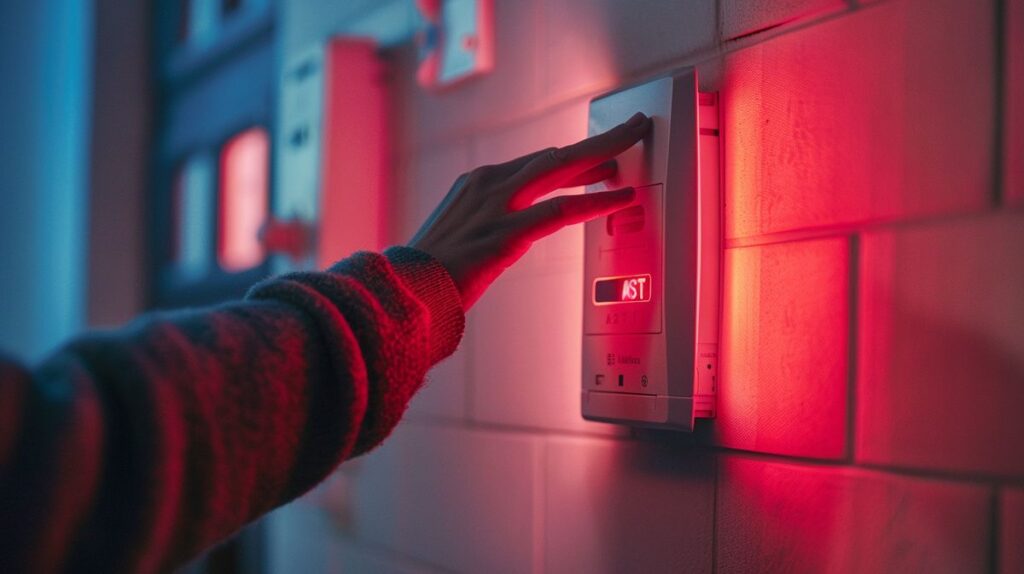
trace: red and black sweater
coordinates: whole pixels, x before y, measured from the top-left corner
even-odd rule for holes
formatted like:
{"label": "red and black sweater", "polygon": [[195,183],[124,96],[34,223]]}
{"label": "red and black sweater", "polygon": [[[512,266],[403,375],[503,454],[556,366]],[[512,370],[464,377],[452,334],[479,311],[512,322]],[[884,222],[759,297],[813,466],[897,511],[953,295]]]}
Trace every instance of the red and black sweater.
{"label": "red and black sweater", "polygon": [[0,572],[43,571],[162,571],[183,563],[261,515],[307,492],[343,461],[370,450],[389,435],[431,366],[454,351],[463,335],[464,315],[457,287],[441,265],[420,251],[396,246],[383,254],[359,253],[324,272],[294,273],[258,283],[243,301],[209,309],[147,316],[120,330],[78,338],[33,371],[0,358]]}

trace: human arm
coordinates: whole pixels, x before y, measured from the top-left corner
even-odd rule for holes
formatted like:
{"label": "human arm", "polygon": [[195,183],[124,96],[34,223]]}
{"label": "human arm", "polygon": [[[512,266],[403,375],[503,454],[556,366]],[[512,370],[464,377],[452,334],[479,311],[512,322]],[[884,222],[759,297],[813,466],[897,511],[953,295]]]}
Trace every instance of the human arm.
{"label": "human arm", "polygon": [[599,181],[615,171],[606,161],[644,136],[648,124],[643,121],[559,150],[547,150],[464,175],[408,248],[394,248],[383,255],[358,254],[325,271],[280,276],[256,286],[245,301],[203,310],[148,316],[122,330],[75,340],[35,370],[10,361],[0,361],[0,533],[0,571],[49,570],[64,567],[76,570],[150,571],[169,569],[226,537],[251,520],[307,491],[343,461],[378,445],[394,427],[430,366],[454,350],[462,333],[463,315],[493,279],[527,250],[532,241],[560,227],[621,208],[633,198],[630,190],[534,202],[559,187]]}
{"label": "human arm", "polygon": [[80,338],[32,371],[5,360],[0,375],[4,445],[0,445],[0,548],[0,571],[47,571],[63,565],[79,571],[161,571],[183,562],[253,519],[309,490],[343,460],[366,451],[388,435],[431,365],[456,348],[464,320],[458,291],[444,269],[429,256],[408,248],[394,248],[382,255],[365,253],[349,258],[323,273],[302,273],[275,278],[254,287],[246,301],[209,309],[147,316],[123,330]]}

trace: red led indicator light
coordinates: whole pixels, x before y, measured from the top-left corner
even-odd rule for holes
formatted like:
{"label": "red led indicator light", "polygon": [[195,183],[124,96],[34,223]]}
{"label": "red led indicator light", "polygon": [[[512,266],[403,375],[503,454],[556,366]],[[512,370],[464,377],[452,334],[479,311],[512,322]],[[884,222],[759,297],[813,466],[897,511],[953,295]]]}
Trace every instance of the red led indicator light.
{"label": "red led indicator light", "polygon": [[650,274],[599,278],[593,282],[593,301],[595,305],[603,305],[623,303],[641,303],[650,301],[653,287]]}

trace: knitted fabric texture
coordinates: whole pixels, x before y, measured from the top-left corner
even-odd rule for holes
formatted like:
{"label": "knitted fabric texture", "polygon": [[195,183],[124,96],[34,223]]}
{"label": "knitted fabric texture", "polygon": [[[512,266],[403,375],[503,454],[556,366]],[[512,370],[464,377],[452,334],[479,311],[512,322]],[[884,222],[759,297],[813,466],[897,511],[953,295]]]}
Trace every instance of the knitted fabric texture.
{"label": "knitted fabric texture", "polygon": [[323,272],[293,273],[254,285],[245,300],[208,309],[149,315],[118,331],[90,335],[71,342],[35,370],[0,357],[0,572],[47,571],[166,571],[185,562],[261,515],[307,492],[347,458],[367,452],[389,436],[430,367],[454,351],[463,335],[464,316],[458,290],[442,266],[426,254],[399,246],[382,254],[358,253]]}

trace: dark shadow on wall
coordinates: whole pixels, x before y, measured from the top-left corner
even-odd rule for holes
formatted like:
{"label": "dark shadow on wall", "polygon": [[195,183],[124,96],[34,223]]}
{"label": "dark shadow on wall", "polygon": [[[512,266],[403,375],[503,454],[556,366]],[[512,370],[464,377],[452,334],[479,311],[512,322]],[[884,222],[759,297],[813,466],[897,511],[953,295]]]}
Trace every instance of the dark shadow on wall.
{"label": "dark shadow on wall", "polygon": [[[579,486],[587,500],[576,501],[576,508],[586,508],[587,517],[547,517],[546,536],[547,567],[552,571],[623,572],[712,572],[716,469],[715,456],[710,450],[692,446],[691,436],[678,433],[655,433],[641,432],[642,442],[615,442],[609,446],[614,452],[608,457],[591,457],[586,462],[587,484]],[[566,541],[586,540],[584,547],[564,548],[559,546],[564,535]],[[545,511],[558,513],[558,501],[549,500]],[[554,526],[561,524],[574,531],[569,536]]]}
{"label": "dark shadow on wall", "polygon": [[[871,347],[876,343],[861,337],[859,370],[857,432],[868,451],[859,456],[892,460],[895,466],[944,469],[978,469],[977,474],[1019,474],[1024,472],[1024,456],[1024,418],[1020,414],[1020,405],[1024,405],[1024,355],[986,329],[992,326],[981,324],[970,325],[952,321],[950,317],[922,314],[913,310],[914,302],[893,299],[890,316],[873,318],[880,323],[872,331],[885,333],[889,344],[883,348]],[[976,291],[962,294],[968,298],[987,297],[985,286],[979,285]],[[1013,315],[1013,305],[1007,305],[1007,313]],[[982,305],[998,308],[999,302]]]}

